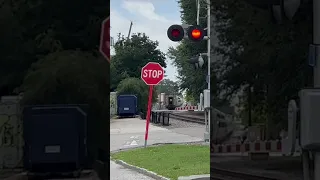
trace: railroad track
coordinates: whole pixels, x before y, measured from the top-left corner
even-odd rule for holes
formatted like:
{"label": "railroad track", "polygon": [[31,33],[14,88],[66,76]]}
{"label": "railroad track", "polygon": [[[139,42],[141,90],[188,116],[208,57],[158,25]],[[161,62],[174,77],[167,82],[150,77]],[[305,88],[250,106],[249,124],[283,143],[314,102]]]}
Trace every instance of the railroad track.
{"label": "railroad track", "polygon": [[273,177],[269,177],[265,176],[257,175],[241,172],[224,169],[219,168],[215,168],[211,167],[211,175],[210,179],[213,180],[281,180],[283,179]]}
{"label": "railroad track", "polygon": [[171,117],[178,120],[190,122],[201,124],[205,124],[205,122],[204,118],[198,117],[191,117],[186,115],[182,115],[173,113],[170,113],[170,117]]}

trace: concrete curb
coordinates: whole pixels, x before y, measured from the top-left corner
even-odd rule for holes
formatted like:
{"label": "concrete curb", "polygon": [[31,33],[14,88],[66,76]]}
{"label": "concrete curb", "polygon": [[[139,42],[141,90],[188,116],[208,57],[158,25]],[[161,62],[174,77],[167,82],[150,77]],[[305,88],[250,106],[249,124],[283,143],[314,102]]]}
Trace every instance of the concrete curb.
{"label": "concrete curb", "polygon": [[129,169],[131,169],[145,175],[155,179],[158,180],[170,180],[170,179],[157,174],[153,172],[146,169],[131,165],[121,160],[115,160],[114,162]]}
{"label": "concrete curb", "polygon": [[210,174],[207,174],[203,175],[197,175],[187,176],[179,177],[178,180],[209,180],[210,178]]}
{"label": "concrete curb", "polygon": [[[149,145],[146,146],[149,147],[154,147],[164,145],[172,145],[170,144],[175,145],[198,145],[209,146],[210,144],[206,142],[202,141],[192,141],[190,142],[185,142],[169,143],[157,143]],[[109,152],[112,154],[119,152],[131,150],[137,149],[144,148],[143,144],[142,146],[131,147],[119,149],[111,151]]]}

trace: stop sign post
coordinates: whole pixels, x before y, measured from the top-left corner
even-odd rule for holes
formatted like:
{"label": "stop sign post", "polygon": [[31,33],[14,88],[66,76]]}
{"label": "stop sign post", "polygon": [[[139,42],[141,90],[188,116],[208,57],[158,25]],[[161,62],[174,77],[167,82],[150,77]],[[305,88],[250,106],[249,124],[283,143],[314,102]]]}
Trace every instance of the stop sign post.
{"label": "stop sign post", "polygon": [[102,23],[101,30],[100,45],[99,50],[102,55],[110,62],[110,17],[107,17]]}
{"label": "stop sign post", "polygon": [[149,84],[149,90],[148,105],[146,121],[145,141],[145,147],[147,146],[148,134],[150,120],[151,110],[152,100],[153,90],[153,86],[157,85],[163,80],[164,76],[164,70],[160,64],[158,63],[152,62],[148,62],[141,70],[141,78],[148,86]]}

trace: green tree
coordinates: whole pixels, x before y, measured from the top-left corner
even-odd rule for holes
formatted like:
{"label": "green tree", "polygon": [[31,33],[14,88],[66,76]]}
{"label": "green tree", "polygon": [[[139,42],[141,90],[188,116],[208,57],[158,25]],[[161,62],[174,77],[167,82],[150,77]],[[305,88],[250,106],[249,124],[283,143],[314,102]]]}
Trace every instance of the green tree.
{"label": "green tree", "polygon": [[110,63],[110,78],[111,76],[110,81],[111,81],[110,84],[110,89],[111,91],[115,91],[119,83],[120,82],[124,79],[128,78],[129,76],[126,71],[122,72],[117,69],[117,67],[120,67],[117,63],[118,60],[116,59],[112,59],[112,61]]}
{"label": "green tree", "polygon": [[115,78],[112,83],[110,87],[117,87],[120,81],[124,78],[129,77],[133,77],[140,78],[141,68],[147,63],[151,61],[154,62],[158,62],[162,67],[166,68],[165,57],[164,53],[161,52],[158,48],[159,42],[150,40],[148,36],[143,33],[138,33],[132,35],[130,39],[128,39],[120,35],[119,34],[119,39],[114,46],[115,50],[115,54],[112,59],[111,63],[114,65],[114,69],[113,74],[121,77],[111,77]]}
{"label": "green tree", "polygon": [[170,94],[181,95],[181,92],[179,91],[179,87],[178,83],[173,81],[169,79],[164,79],[157,87],[156,85],[157,92],[158,94],[163,93]]}
{"label": "green tree", "polygon": [[185,93],[185,97],[184,98],[186,102],[192,103],[196,103],[196,102],[193,96],[191,95],[190,94],[188,91]]}
{"label": "green tree", "polygon": [[25,78],[21,89],[24,93],[23,102],[27,104],[35,104],[58,103],[68,104],[73,103],[84,103],[90,101],[94,101],[99,109],[106,108],[105,104],[106,100],[102,98],[110,90],[106,87],[109,85],[109,75],[104,72],[108,67],[108,63],[102,59],[98,59],[90,53],[85,53],[78,51],[61,51],[63,52],[52,53],[40,60],[31,67]]}
{"label": "green tree", "polygon": [[101,23],[108,13],[110,4],[106,1],[100,0],[94,1],[86,0],[79,2],[73,0],[66,2],[61,0],[35,1],[18,0],[13,2],[8,0],[4,0],[1,4],[0,9],[0,23],[1,27],[0,34],[1,39],[0,46],[1,61],[0,62],[0,95],[14,94],[14,89],[20,86],[31,64],[46,56],[50,53],[65,50],[74,50],[89,51],[97,55],[97,50],[99,42]]}
{"label": "green tree", "polygon": [[[311,41],[312,29],[312,9],[311,4],[306,4],[302,6],[292,21],[285,21],[280,25],[275,24],[268,10],[259,9],[250,5],[244,1],[230,0],[218,0],[212,2],[212,9],[211,13],[215,18],[213,24],[214,28],[218,35],[219,43],[215,48],[215,53],[223,57],[215,65],[215,73],[220,75],[218,79],[219,89],[226,91],[226,96],[231,95],[238,91],[244,89],[244,95],[247,96],[248,89],[247,85],[254,87],[253,102],[254,111],[267,114],[260,115],[266,117],[266,121],[271,135],[271,129],[275,130],[275,135],[277,130],[284,127],[286,123],[286,107],[289,100],[298,98],[298,92],[300,88],[312,85],[312,79],[311,77],[312,69],[306,65],[305,60],[307,59],[308,45]],[[256,105],[261,103],[266,105]]]}
{"label": "green tree", "polygon": [[[143,113],[146,114],[147,110],[148,99],[149,95],[149,89],[147,85],[139,78],[130,77],[125,79],[120,82],[117,88],[117,94],[120,95],[134,95],[137,97],[138,103],[138,111]],[[155,89],[153,89],[153,103],[156,99],[157,95]]]}

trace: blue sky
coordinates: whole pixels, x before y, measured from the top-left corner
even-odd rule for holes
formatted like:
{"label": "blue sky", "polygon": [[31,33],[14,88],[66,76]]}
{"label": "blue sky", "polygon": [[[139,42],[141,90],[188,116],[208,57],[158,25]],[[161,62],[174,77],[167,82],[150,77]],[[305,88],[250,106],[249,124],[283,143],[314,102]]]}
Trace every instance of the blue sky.
{"label": "blue sky", "polygon": [[[129,30],[130,22],[131,20],[133,22],[132,33],[142,32],[147,34],[151,40],[157,40],[159,43],[159,48],[162,52],[166,53],[168,48],[171,46],[175,46],[178,44],[170,41],[167,37],[167,29],[170,25],[175,24],[181,24],[180,17],[180,9],[178,5],[177,0],[111,0],[111,37],[116,37],[119,32],[123,34],[127,35]],[[171,60],[167,59],[167,65],[166,72],[167,78],[175,81],[177,80],[176,76],[178,75],[174,66],[172,66],[170,61]],[[111,54],[115,54],[113,50],[111,50]]]}

